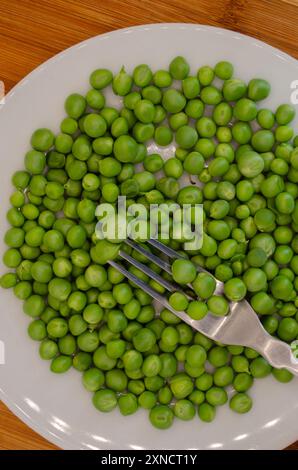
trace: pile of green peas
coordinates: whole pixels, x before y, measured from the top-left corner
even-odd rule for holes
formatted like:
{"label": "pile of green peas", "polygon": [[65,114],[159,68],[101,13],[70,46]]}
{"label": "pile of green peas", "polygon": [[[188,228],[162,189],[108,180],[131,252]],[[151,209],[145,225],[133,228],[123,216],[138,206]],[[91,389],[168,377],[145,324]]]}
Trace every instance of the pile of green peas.
{"label": "pile of green peas", "polygon": [[[252,79],[248,84],[234,76],[232,63],[223,60],[213,67],[203,66],[193,75],[185,58],[178,56],[171,61],[168,70],[152,71],[147,64],[137,65],[131,76],[123,67],[115,76],[108,69],[97,69],[90,74],[90,90],[84,95],[73,93],[65,101],[66,116],[61,123],[58,136],[45,127],[34,131],[31,140],[31,149],[25,154],[25,168],[12,175],[13,190],[6,218],[11,226],[4,236],[8,248],[2,260],[9,270],[0,280],[2,288],[12,288],[16,296],[23,301],[23,310],[32,320],[28,327],[29,336],[40,343],[39,352],[42,359],[50,361],[50,369],[57,374],[73,368],[81,372],[84,387],[93,394],[93,405],[103,413],[118,407],[123,415],[130,415],[140,407],[148,410],[151,423],[162,430],[170,427],[175,417],[188,421],[197,414],[203,422],[212,422],[218,407],[229,401],[230,408],[239,413],[249,412],[253,403],[248,393],[255,379],[273,375],[278,381],[287,382],[293,378],[289,371],[274,369],[255,351],[249,348],[219,344],[198,333],[165,308],[157,317],[151,297],[106,263],[117,256],[119,245],[95,237],[96,207],[101,201],[115,204],[119,195],[126,195],[129,204],[136,202],[145,204],[175,201],[179,204],[204,204],[204,234],[202,247],[195,252],[183,252],[183,240],[159,239],[186,257],[173,263],[173,278],[181,285],[191,282],[199,300],[190,301],[178,291],[168,298],[173,309],[186,310],[193,319],[200,319],[209,311],[216,315],[227,315],[229,308],[228,301],[249,300],[269,333],[289,343],[298,337],[298,202],[298,138],[290,125],[296,113],[291,105],[283,104],[274,112],[258,104],[270,94],[270,84],[264,79]],[[159,153],[148,154],[146,144],[152,138],[160,148],[176,142],[175,154],[165,162]],[[225,283],[224,296],[214,296],[214,277],[205,273],[196,273],[195,262]],[[123,99],[121,110],[106,104],[105,89],[110,86]],[[164,288],[131,265],[128,270],[160,292]],[[144,256],[125,246],[125,250],[141,262],[148,263]],[[189,174],[189,185],[180,188],[180,176]],[[233,386],[234,393],[229,400],[226,389]],[[149,263],[159,273],[158,267]]]}

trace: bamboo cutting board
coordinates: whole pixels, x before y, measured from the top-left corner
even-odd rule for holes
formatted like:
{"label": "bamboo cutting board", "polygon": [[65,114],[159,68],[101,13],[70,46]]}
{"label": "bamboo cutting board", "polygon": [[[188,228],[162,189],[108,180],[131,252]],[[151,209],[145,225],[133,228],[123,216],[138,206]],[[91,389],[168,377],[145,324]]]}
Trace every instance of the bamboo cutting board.
{"label": "bamboo cutting board", "polygon": [[[161,22],[180,22],[208,24],[234,30],[260,39],[290,54],[298,59],[298,0],[218,0],[213,2],[208,0],[136,0],[0,0],[0,80],[4,81],[7,92],[22,78],[41,63],[69,46],[95,35],[120,28],[141,24]],[[0,450],[9,449],[58,449],[55,446],[36,434],[11,413],[4,405],[0,403]],[[298,451],[298,442],[289,447]]]}

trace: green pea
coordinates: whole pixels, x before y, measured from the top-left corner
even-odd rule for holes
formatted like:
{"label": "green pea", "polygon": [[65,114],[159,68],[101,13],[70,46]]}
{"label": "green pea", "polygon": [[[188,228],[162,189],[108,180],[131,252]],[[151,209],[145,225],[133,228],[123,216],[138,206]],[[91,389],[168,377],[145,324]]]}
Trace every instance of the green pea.
{"label": "green pea", "polygon": [[51,371],[55,373],[62,373],[66,372],[71,368],[72,364],[72,359],[70,356],[60,355],[60,356],[53,358],[51,364]]}
{"label": "green pea", "polygon": [[173,411],[174,411],[175,416],[182,420],[187,421],[192,419],[195,415],[195,408],[191,401],[187,400],[183,399],[185,400],[179,400],[175,403]]}
{"label": "green pea", "polygon": [[211,84],[214,78],[214,70],[209,66],[205,65],[205,66],[200,67],[197,74],[199,81],[203,86],[207,86]]}
{"label": "green pea", "polygon": [[206,399],[209,404],[213,406],[220,406],[226,403],[228,400],[227,392],[222,388],[216,387],[211,387],[206,393]]}
{"label": "green pea", "polygon": [[185,58],[181,56],[176,56],[171,62],[169,66],[169,71],[172,77],[177,80],[182,80],[186,78],[189,72],[190,67],[189,66]]}
{"label": "green pea", "polygon": [[113,90],[116,95],[124,96],[128,94],[131,90],[133,82],[133,80],[131,76],[126,72],[124,66],[123,66],[118,74],[115,75],[112,82]]}
{"label": "green pea", "polygon": [[106,412],[112,411],[117,405],[117,398],[116,394],[113,390],[107,389],[102,389],[104,390],[99,390],[94,393],[93,398],[93,403],[94,405],[99,411]]}
{"label": "green pea", "polygon": [[150,421],[152,425],[159,429],[168,429],[172,424],[174,416],[173,412],[168,406],[164,405],[155,405],[151,410],[149,416]]}
{"label": "green pea", "polygon": [[169,89],[164,92],[162,102],[163,107],[170,113],[178,113],[183,110],[184,107],[186,103],[186,100],[184,96],[177,90],[173,89]]}
{"label": "green pea", "polygon": [[246,413],[252,408],[252,399],[245,393],[238,393],[232,397],[229,403],[230,408],[234,411],[241,414]]}

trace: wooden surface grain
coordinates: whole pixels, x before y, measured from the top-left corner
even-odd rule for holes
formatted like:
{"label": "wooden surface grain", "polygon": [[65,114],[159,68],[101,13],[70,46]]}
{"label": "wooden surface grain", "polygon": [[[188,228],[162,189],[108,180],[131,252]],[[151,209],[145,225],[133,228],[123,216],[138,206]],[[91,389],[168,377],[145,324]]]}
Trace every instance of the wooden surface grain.
{"label": "wooden surface grain", "polygon": [[[223,27],[253,36],[281,49],[298,59],[298,0],[187,0],[17,0],[0,0],[0,80],[4,80],[7,92],[22,78],[38,65],[62,50],[78,42],[95,35],[116,29],[140,24],[160,22],[179,22],[200,23]],[[30,429],[11,413],[4,405],[0,403],[0,449],[57,449],[57,447],[48,442]],[[298,451],[298,442],[289,447]]]}

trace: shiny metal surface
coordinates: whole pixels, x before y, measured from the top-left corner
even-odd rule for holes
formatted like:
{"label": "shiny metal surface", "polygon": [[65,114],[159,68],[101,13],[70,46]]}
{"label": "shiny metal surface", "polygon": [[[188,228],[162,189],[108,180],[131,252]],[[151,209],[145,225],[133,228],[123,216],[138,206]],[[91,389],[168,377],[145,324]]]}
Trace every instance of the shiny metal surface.
{"label": "shiny metal surface", "polygon": [[[177,311],[171,307],[166,297],[156,291],[146,283],[135,276],[118,263],[110,260],[110,264],[159,302],[165,308],[169,310],[188,324],[208,337],[224,344],[233,345],[239,345],[252,348],[259,352],[274,368],[286,368],[294,374],[298,376],[298,361],[294,356],[290,346],[280,340],[269,335],[263,327],[257,315],[247,301],[243,300],[239,302],[230,302],[230,311],[228,315],[223,317],[216,316],[208,312],[206,316],[201,320],[192,320],[187,313],[183,311]],[[167,281],[144,264],[136,260],[125,252],[121,250],[119,254],[122,259],[135,266],[164,287],[171,292],[183,290],[176,283]],[[162,258],[151,254],[146,249],[138,250],[139,246],[137,243],[129,241],[129,245],[141,253],[152,261],[154,256],[154,263],[169,272],[170,263],[165,262]],[[150,239],[148,243],[164,255],[171,259],[184,258],[179,254],[159,241]],[[216,279],[216,288],[215,292],[218,294],[223,293],[223,283]],[[209,272],[199,266],[197,266],[197,271]]]}

